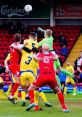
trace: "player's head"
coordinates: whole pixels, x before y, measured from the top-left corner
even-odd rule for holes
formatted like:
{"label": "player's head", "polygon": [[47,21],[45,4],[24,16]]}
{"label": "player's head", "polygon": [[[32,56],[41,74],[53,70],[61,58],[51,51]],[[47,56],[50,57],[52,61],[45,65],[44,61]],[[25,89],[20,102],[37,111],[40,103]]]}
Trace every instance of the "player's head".
{"label": "player's head", "polygon": [[14,36],[14,42],[20,43],[21,41],[21,34],[20,33],[16,33]]}
{"label": "player's head", "polygon": [[44,43],[42,46],[42,50],[44,54],[48,54],[50,50],[49,46],[47,45],[49,44]]}
{"label": "player's head", "polygon": [[46,30],[45,31],[44,37],[45,35],[45,37],[49,37],[52,36],[52,30],[48,29]]}
{"label": "player's head", "polygon": [[31,32],[29,36],[29,39],[37,40],[37,33],[33,32]]}

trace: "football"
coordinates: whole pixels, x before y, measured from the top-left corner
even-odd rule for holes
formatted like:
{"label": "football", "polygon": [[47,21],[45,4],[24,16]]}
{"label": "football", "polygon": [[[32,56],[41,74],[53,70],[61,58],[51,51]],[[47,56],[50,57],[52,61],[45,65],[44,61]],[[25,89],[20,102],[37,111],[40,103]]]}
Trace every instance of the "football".
{"label": "football", "polygon": [[32,7],[29,3],[27,6],[26,4],[24,8],[25,12],[27,12],[27,13],[32,11]]}

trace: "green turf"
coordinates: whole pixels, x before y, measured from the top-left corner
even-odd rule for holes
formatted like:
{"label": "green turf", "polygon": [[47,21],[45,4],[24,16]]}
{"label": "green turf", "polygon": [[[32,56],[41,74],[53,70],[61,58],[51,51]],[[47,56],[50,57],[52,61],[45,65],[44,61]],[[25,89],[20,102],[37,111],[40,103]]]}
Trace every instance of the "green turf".
{"label": "green turf", "polygon": [[[25,108],[27,107],[21,107],[21,102],[17,102],[19,103],[16,105],[14,105],[7,101],[0,101],[0,117],[82,117],[82,95],[80,94],[79,94],[75,96],[70,95],[72,94],[68,94],[65,96],[66,100],[65,98],[66,103],[68,106],[71,112],[70,113],[66,113],[62,112],[61,106],[60,105],[57,99],[56,95],[52,94],[46,94],[47,97],[49,102],[53,104],[53,107],[45,107],[43,102],[41,101],[39,102],[40,106],[44,109],[44,111],[34,112],[34,110],[29,111],[31,112],[26,112]],[[27,100],[27,106],[29,102]]]}

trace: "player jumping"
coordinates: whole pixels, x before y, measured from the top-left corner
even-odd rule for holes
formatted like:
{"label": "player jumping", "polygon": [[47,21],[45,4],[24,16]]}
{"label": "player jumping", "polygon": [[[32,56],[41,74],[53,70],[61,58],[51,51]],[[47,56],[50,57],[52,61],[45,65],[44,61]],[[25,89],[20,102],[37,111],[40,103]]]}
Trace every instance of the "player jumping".
{"label": "player jumping", "polygon": [[[10,46],[10,54],[9,55],[10,59],[10,63],[9,67],[8,64],[9,58],[6,58],[4,62],[6,70],[4,71],[9,72],[11,73],[9,74],[12,74],[14,78],[15,82],[12,86],[11,94],[10,95],[8,98],[8,100],[12,102],[14,104],[16,104],[16,101],[14,99],[14,95],[17,90],[19,86],[19,82],[20,84],[19,80],[20,68],[19,64],[20,62],[20,52],[17,50]],[[15,45],[19,45],[21,41],[21,35],[18,33],[16,33],[14,37],[14,43]]]}
{"label": "player jumping", "polygon": [[[44,34],[45,38],[39,42],[38,46],[39,45],[40,48],[44,43],[48,44],[48,45],[50,49],[50,51],[55,53],[53,49],[53,40],[54,40],[52,36],[52,31],[50,29],[44,30],[40,28],[38,28],[38,30],[44,32]],[[68,75],[68,76],[73,78],[75,76],[73,74],[66,70],[62,68],[60,64],[59,60],[58,58],[55,62],[54,60],[54,69],[56,70],[57,69],[62,72],[66,75]],[[61,86],[59,78],[56,76],[56,78],[60,86]]]}
{"label": "player jumping", "polygon": [[[37,78],[29,88],[28,91],[36,90],[37,89],[47,84],[48,85],[53,89],[53,91],[57,93],[59,101],[60,101],[62,108],[64,112],[69,112],[69,111],[64,101],[64,97],[61,91],[61,89],[60,89],[58,84],[56,80],[56,74],[54,70],[54,60],[58,59],[59,58],[50,52],[49,51],[49,46],[47,44],[43,44],[42,49],[42,53],[40,53],[36,56],[34,58],[39,61],[40,74],[39,75]],[[32,93],[30,93],[30,99],[32,102],[33,103],[29,105],[26,109],[26,111],[28,111],[33,107],[36,105],[33,101],[34,99],[34,94]]]}

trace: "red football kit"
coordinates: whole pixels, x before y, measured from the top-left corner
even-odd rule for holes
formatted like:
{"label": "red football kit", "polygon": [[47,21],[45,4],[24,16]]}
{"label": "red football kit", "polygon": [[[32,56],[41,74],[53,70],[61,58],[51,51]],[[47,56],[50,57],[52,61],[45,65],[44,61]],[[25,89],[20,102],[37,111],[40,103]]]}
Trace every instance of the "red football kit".
{"label": "red football kit", "polygon": [[[56,57],[51,53],[47,54],[39,53],[37,57],[40,58],[38,57],[42,58],[42,61],[39,61],[39,65],[40,73],[36,80],[33,82],[33,85],[39,88],[42,87],[42,86],[47,84],[48,85],[54,90],[52,91],[56,91],[57,93],[58,98],[62,107],[63,111],[68,112],[69,111],[64,101],[64,97],[62,93],[56,80],[56,74],[54,70],[54,59],[53,61],[52,56]],[[29,90],[30,102],[30,103],[34,103],[34,90]]]}
{"label": "red football kit", "polygon": [[53,57],[55,56],[51,53],[47,54],[40,53],[36,56],[39,58],[42,58],[44,60],[40,61],[39,60],[39,65],[40,73],[38,77],[34,82],[33,84],[38,87],[40,87],[47,84],[53,89],[55,89],[56,85],[58,88],[58,84],[55,77],[56,77],[56,74],[54,70],[54,60],[52,59],[52,55]]}
{"label": "red football kit", "polygon": [[20,70],[19,61],[20,63],[20,52],[16,49],[15,49],[12,47],[10,47],[10,63],[9,68],[13,75],[15,75],[19,76]]}
{"label": "red football kit", "polygon": [[[20,52],[12,47],[10,47],[10,63],[9,68],[11,72],[15,78],[19,78],[20,74],[20,68],[19,64],[20,60]],[[9,99],[12,103],[16,104],[16,103],[13,99],[13,97],[19,86],[19,82],[14,82],[14,84],[12,86],[11,92],[9,98],[8,96],[8,101]],[[14,44],[19,45],[17,43]]]}

